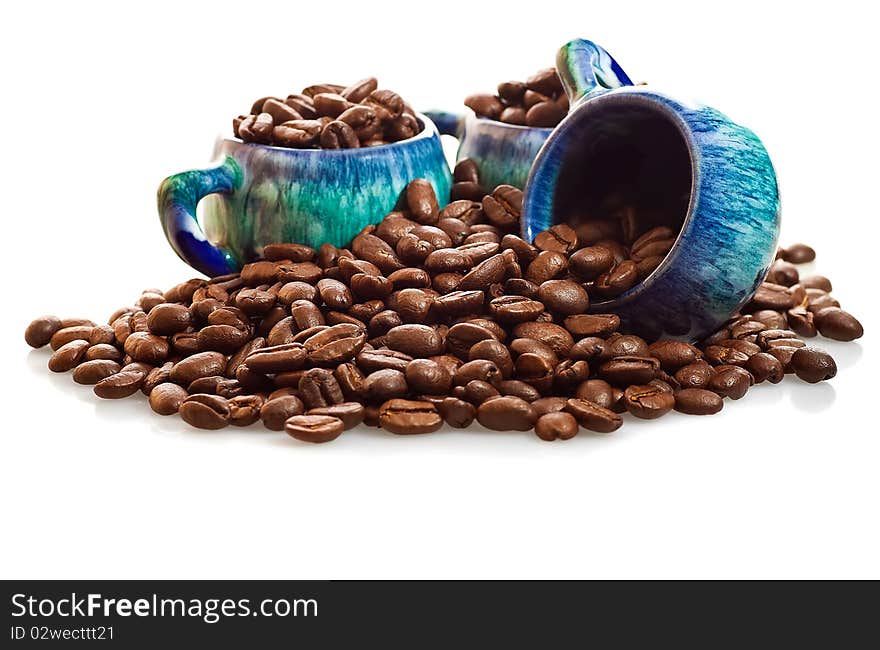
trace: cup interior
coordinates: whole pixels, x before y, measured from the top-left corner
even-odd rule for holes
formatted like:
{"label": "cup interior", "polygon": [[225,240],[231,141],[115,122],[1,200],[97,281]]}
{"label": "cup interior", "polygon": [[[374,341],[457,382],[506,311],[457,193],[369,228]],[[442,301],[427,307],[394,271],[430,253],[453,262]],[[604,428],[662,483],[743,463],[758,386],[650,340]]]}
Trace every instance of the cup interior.
{"label": "cup interior", "polygon": [[616,97],[611,95],[587,104],[569,118],[577,122],[567,126],[572,131],[564,149],[552,200],[552,208],[556,223],[568,223],[583,233],[586,239],[594,237],[597,222],[628,246],[649,230],[658,226],[668,227],[678,236],[687,217],[694,185],[694,165],[687,141],[673,115],[638,96],[622,94]]}

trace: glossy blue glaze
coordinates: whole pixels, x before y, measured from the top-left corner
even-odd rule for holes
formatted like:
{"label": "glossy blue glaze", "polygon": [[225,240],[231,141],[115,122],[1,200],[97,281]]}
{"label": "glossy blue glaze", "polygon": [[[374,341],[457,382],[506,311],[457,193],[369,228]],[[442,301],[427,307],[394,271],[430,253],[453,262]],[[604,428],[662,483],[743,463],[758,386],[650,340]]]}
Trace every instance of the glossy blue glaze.
{"label": "glossy blue glaze", "polygon": [[[434,187],[441,207],[448,202],[451,179],[437,129],[429,119],[420,115],[424,128],[420,134],[408,140],[382,146],[340,150],[290,149],[242,142],[237,140],[221,140],[214,157],[221,162],[212,168],[185,172],[168,177],[160,186],[158,196],[159,213],[165,234],[177,254],[194,268],[208,275],[217,275],[237,271],[245,263],[259,256],[265,244],[283,242],[303,243],[316,248],[325,242],[344,248],[364,226],[377,223],[394,208],[407,184],[415,178],[427,178]],[[196,220],[196,204],[203,202],[204,233]]]}
{"label": "glossy blue glaze", "polygon": [[[645,87],[627,87],[610,90],[595,88],[584,93],[579,84],[567,88],[577,102],[539,153],[527,183],[523,212],[523,236],[528,240],[563,217],[554,207],[560,176],[572,154],[602,126],[603,116],[621,115],[628,111],[655,115],[674,124],[687,149],[691,167],[691,194],[682,229],[672,250],[656,270],[642,282],[615,299],[592,304],[592,312],[620,314],[624,328],[651,337],[666,336],[695,341],[716,329],[748,301],[764,278],[775,254],[780,222],[777,180],[770,158],[759,139],[747,128],[737,125],[715,109],[680,102]],[[569,65],[567,45],[560,53],[559,66]],[[592,169],[581,169],[582,175],[589,175]],[[573,76],[562,74],[564,80]]]}
{"label": "glossy blue glaze", "polygon": [[427,111],[429,115],[444,135],[452,135],[460,139],[456,160],[467,158],[474,160],[479,167],[481,185],[489,191],[502,184],[508,184],[523,189],[533,162],[540,148],[549,136],[553,129],[513,125],[477,116],[470,111],[466,116],[444,111]]}

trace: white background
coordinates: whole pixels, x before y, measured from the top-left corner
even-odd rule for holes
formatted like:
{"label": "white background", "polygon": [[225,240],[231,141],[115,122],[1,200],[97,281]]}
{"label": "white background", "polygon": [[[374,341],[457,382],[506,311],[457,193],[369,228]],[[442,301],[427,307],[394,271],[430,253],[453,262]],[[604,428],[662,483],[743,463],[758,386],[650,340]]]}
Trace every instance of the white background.
{"label": "white background", "polygon": [[[705,3],[582,3],[545,1],[537,3],[304,3],[15,3],[5,10],[0,40],[4,263],[2,415],[0,575],[5,578],[277,578],[880,577],[878,505],[880,450],[876,413],[877,318],[875,273],[878,211],[877,45],[874,22],[856,2],[778,4],[769,2]],[[839,362],[838,378],[812,387],[790,377],[779,387],[761,386],[711,419],[671,415],[658,422],[628,421],[618,433],[547,444],[530,434],[448,430],[425,437],[398,437],[375,430],[352,431],[330,445],[307,445],[259,428],[204,433],[152,413],[142,397],[110,403],[46,369],[47,351],[30,352],[21,337],[28,320],[44,312],[102,320],[119,305],[130,304],[146,287],[166,288],[194,274],[169,250],[155,212],[155,190],[163,176],[208,162],[215,137],[258,96],[289,93],[318,80],[348,82],[374,74],[417,106],[458,107],[464,95],[552,64],[558,45],[578,35],[605,45],[634,79],[718,107],[762,136],[777,166],[784,203],[783,242],[808,241],[820,252],[816,270],[832,277],[836,296],[863,321],[868,334],[859,344],[827,345]]]}

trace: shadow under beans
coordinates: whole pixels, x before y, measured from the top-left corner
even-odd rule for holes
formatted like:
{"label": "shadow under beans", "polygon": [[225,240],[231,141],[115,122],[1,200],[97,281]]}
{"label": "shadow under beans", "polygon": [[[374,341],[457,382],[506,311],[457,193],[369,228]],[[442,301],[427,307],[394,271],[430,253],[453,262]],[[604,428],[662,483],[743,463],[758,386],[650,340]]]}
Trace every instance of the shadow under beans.
{"label": "shadow under beans", "polygon": [[836,390],[832,383],[827,382],[823,382],[816,384],[811,384],[793,379],[790,383],[789,390],[792,404],[799,410],[810,413],[819,413],[831,407],[834,403],[836,399]]}

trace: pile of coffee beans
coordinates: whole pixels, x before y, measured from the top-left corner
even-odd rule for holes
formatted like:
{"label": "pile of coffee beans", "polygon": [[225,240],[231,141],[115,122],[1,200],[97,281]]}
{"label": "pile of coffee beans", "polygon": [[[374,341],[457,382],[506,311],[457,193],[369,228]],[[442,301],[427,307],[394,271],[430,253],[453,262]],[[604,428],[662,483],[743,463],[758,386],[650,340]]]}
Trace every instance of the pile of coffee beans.
{"label": "pile of coffee beans", "polygon": [[304,88],[301,93],[288,95],[285,99],[274,97],[262,97],[254,102],[248,115],[240,115],[233,120],[233,133],[243,141],[292,148],[343,149],[384,145],[413,137],[421,131],[422,127],[413,110],[398,94],[390,90],[380,89],[376,78],[370,77],[348,86],[333,84],[317,84]]}
{"label": "pile of coffee beans", "polygon": [[[801,277],[795,264],[813,260],[814,252],[804,244],[781,249],[766,281],[740,315],[697,345],[671,340],[650,341],[619,330],[620,319],[612,313],[586,313],[597,284],[619,287],[617,251],[568,226],[555,226],[528,243],[518,236],[522,191],[504,184],[476,200],[459,198],[440,210],[431,183],[418,178],[408,185],[399,208],[357,235],[348,248],[279,243],[264,247],[263,258],[228,276],[187,280],[166,291],[148,288],[133,305],[116,310],[104,324],[45,316],[29,324],[24,337],[32,347],[52,346],[49,368],[55,372],[72,371],[75,382],[94,386],[95,395],[111,400],[143,392],[156,414],[178,414],[192,426],[208,430],[261,423],[305,442],[328,442],[361,422],[399,434],[428,433],[447,425],[462,429],[476,420],[486,428],[503,431],[530,431],[545,440],[570,439],[582,429],[606,434],[621,427],[625,414],[644,419],[659,418],[673,410],[697,416],[720,412],[726,399],[738,400],[756,383],[781,381],[786,373],[814,383],[835,376],[835,360],[803,339],[819,335],[846,342],[862,336],[862,326],[831,297],[832,283],[823,276]],[[479,185],[478,171],[464,160],[454,172],[459,181]],[[667,232],[632,243],[629,255],[675,235]],[[651,249],[659,257],[669,250],[666,243]]]}
{"label": "pile of coffee beans", "polygon": [[565,117],[569,108],[568,100],[558,76],[554,68],[548,68],[535,73],[524,82],[518,81],[509,81],[498,84],[497,94],[479,93],[468,96],[463,103],[481,117],[496,120],[509,124],[536,127],[553,128]]}

